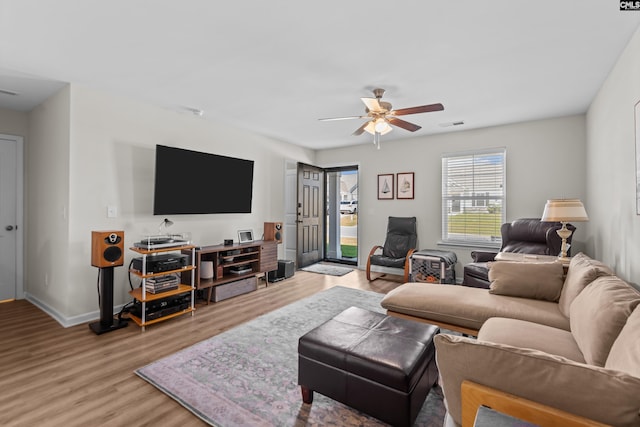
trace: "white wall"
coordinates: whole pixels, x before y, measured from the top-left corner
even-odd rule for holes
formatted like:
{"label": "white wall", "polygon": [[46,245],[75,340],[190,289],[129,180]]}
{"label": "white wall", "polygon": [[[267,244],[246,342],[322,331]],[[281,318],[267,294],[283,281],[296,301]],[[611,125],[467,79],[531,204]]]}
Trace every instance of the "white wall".
{"label": "white wall", "polygon": [[70,90],[68,86],[34,109],[29,115],[29,139],[26,144],[25,167],[27,177],[26,184],[26,226],[25,289],[26,297],[43,308],[58,320],[62,320],[75,304],[73,289],[70,285],[70,275],[67,267],[70,257],[77,255],[69,253],[69,142]]}
{"label": "white wall", "polygon": [[626,280],[638,285],[640,281],[640,217],[636,212],[636,157],[638,153],[635,141],[640,135],[635,135],[634,106],[640,99],[640,30],[638,30],[629,43],[587,112],[587,166],[589,173],[587,177],[587,198],[589,205],[588,213],[590,218],[588,248],[596,257],[614,268],[617,274]]}
{"label": "white wall", "polygon": [[[195,243],[202,245],[222,243],[224,238],[237,239],[237,229],[252,228],[256,237],[262,236],[264,221],[281,221],[284,214],[283,186],[285,158],[314,164],[314,155],[312,151],[202,119],[96,91],[74,84],[31,113],[31,145],[28,150],[29,202],[28,224],[32,232],[27,251],[27,270],[31,272],[27,286],[29,297],[65,325],[76,324],[99,317],[96,287],[97,269],[90,265],[92,230],[125,230],[125,248],[131,246],[145,235],[158,233],[158,227],[163,218],[152,215],[155,145],[160,144],[255,160],[252,214],[196,215],[176,215],[169,218],[175,223],[170,232],[190,232]],[[115,268],[114,305],[130,302],[127,268],[133,253],[126,251],[125,266]],[[186,185],[201,185],[203,193],[215,198],[215,183],[191,183],[187,177],[175,176]],[[107,205],[117,206],[118,218],[107,218]]]}
{"label": "white wall", "polygon": [[[572,197],[584,199],[586,195],[585,176],[585,115],[579,115],[510,125],[398,140],[383,137],[379,151],[371,143],[339,149],[325,150],[317,152],[317,163],[322,166],[330,166],[336,164],[360,164],[359,189],[359,262],[362,268],[366,263],[366,257],[373,246],[384,242],[388,216],[416,216],[418,221],[419,248],[452,250],[458,254],[457,277],[461,279],[463,265],[471,261],[469,248],[449,248],[437,245],[441,235],[441,154],[446,153],[496,147],[507,147],[507,221],[524,217],[541,217],[545,202],[549,198]],[[377,200],[377,174],[415,172],[415,200]],[[578,228],[575,238],[575,247],[579,247],[586,238],[580,224],[576,224]]]}
{"label": "white wall", "polygon": [[18,136],[22,136],[26,144],[28,133],[28,115],[27,113],[4,109],[0,108],[0,133]]}

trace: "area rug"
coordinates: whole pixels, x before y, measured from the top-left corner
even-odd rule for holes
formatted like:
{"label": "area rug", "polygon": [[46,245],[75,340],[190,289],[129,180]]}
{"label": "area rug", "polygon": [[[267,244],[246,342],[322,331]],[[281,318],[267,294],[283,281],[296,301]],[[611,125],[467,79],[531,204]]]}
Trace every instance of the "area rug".
{"label": "area rug", "polygon": [[[314,425],[353,426],[385,426],[382,422],[317,393],[312,405],[303,404],[300,390],[297,384],[297,344],[300,336],[351,306],[382,312],[380,304],[383,294],[337,286],[279,309],[136,370],[138,375],[177,401],[208,424],[223,427],[248,426],[299,426]],[[416,426],[442,426],[445,412],[441,389],[436,386],[431,390],[416,422]]]}
{"label": "area rug", "polygon": [[306,271],[316,273],[329,275],[336,276],[342,276],[354,270],[352,268],[339,266],[319,263],[318,263],[305,267],[301,268],[302,271]]}

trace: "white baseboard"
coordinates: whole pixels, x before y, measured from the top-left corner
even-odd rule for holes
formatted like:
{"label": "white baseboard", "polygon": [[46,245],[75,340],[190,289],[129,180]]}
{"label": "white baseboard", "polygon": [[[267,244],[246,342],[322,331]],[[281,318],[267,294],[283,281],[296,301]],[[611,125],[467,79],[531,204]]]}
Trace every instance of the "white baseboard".
{"label": "white baseboard", "polygon": [[[29,293],[25,292],[25,299],[43,311],[58,322],[62,326],[66,328],[69,327],[98,320],[100,319],[100,311],[98,310],[83,314],[69,317],[65,316],[58,311]],[[120,311],[124,305],[121,305],[114,307],[114,315],[120,312]]]}

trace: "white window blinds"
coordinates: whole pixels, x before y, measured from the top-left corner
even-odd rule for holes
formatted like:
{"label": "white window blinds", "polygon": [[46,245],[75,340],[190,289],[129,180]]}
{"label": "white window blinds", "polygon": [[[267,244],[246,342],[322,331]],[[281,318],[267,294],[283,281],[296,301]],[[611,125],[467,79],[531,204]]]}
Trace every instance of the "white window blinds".
{"label": "white window blinds", "polygon": [[442,159],[442,241],[454,244],[479,245],[500,245],[501,240],[500,227],[505,221],[506,208],[505,203],[506,152],[504,148],[472,152],[443,154]]}

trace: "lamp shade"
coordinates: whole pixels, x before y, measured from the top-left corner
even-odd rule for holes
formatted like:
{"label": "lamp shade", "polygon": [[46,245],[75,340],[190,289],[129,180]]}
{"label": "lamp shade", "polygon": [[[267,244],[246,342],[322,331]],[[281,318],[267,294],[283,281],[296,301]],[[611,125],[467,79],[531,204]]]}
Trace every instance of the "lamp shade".
{"label": "lamp shade", "polygon": [[582,203],[579,199],[552,199],[547,200],[541,220],[545,222],[580,222],[589,220],[585,209]]}

